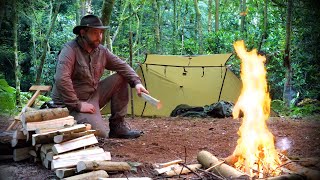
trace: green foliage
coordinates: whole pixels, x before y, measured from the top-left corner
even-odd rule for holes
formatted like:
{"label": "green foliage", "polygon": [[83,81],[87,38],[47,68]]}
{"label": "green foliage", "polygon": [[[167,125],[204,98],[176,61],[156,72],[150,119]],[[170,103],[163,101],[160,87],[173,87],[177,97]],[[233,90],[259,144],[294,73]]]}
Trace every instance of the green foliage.
{"label": "green foliage", "polygon": [[[243,39],[249,51],[255,48],[265,52],[267,59],[266,67],[269,89],[272,99],[283,99],[282,98],[286,70],[283,65],[284,53],[286,38],[286,3],[276,3],[276,1],[268,1],[267,29],[264,28],[263,23],[264,0],[246,1],[247,12],[245,19],[244,32],[240,31],[241,9],[240,1],[234,1],[230,0],[220,1],[219,8],[219,31],[215,31],[214,25],[215,21],[215,2],[212,9],[208,9],[208,1],[199,1],[199,8],[201,16],[202,38],[201,45],[196,27],[196,13],[193,0],[183,0],[172,1],[166,0],[156,3],[159,9],[160,49],[160,54],[186,55],[197,55],[202,47],[204,54],[233,53],[233,43],[238,40]],[[320,67],[320,43],[318,43],[320,28],[319,22],[320,16],[315,0],[311,1],[296,0],[294,4],[292,20],[291,50],[290,57],[293,74],[292,83],[296,94],[300,94],[300,98],[320,99],[319,71]],[[133,53],[134,66],[145,60],[145,53],[158,53],[156,49],[155,28],[156,16],[152,1],[142,0],[129,0],[128,7],[124,11],[124,1],[115,1],[110,22],[110,36],[116,40],[112,43],[113,53],[128,60],[129,54],[129,31],[133,32]],[[19,23],[18,41],[19,53],[19,63],[21,67],[21,83],[21,91],[27,91],[32,84],[34,84],[36,72],[40,64],[39,60],[43,51],[43,41],[46,37],[46,33],[51,23],[51,16],[58,1],[49,1],[39,0],[37,1],[18,1]],[[57,56],[63,44],[75,37],[71,30],[76,24],[80,8],[78,0],[67,0],[62,2],[53,30],[49,38],[48,49],[42,75],[42,84],[52,85],[54,76]],[[5,1],[5,14],[1,20],[0,43],[0,73],[9,85],[15,86],[15,80],[13,46],[12,17],[7,15],[12,13],[12,1]],[[281,100],[277,100],[273,103],[284,115],[297,114],[304,115],[304,112],[315,111],[310,107],[299,107],[293,106],[289,109],[283,109]],[[239,75],[240,71],[240,61],[235,54],[228,62],[232,71]],[[91,1],[91,13],[101,16],[101,8],[104,0]],[[212,32],[208,31],[208,11],[212,11]],[[23,94],[23,103],[31,97],[29,93]],[[176,14],[174,14],[173,5],[176,1]],[[261,39],[265,29],[267,36]],[[122,24],[118,31],[119,24]]]}
{"label": "green foliage", "polygon": [[14,88],[9,86],[5,79],[0,79],[0,113],[8,115],[9,114],[13,114],[15,109],[15,90]]}
{"label": "green foliage", "polygon": [[313,99],[312,103],[301,103],[294,105],[290,106],[292,107],[287,107],[283,101],[281,100],[273,100],[271,103],[271,108],[282,116],[288,116],[292,118],[300,118],[314,115],[320,113],[320,101],[314,100]]}

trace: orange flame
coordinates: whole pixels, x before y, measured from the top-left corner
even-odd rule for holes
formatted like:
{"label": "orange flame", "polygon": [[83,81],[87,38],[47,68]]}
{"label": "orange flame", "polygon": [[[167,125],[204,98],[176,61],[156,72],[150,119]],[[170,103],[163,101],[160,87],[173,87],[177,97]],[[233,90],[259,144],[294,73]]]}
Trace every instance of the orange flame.
{"label": "orange flame", "polygon": [[237,54],[241,60],[241,77],[243,86],[238,100],[233,110],[233,117],[238,118],[241,110],[243,113],[243,121],[241,126],[238,131],[239,137],[236,148],[232,155],[238,158],[238,160],[235,164],[236,167],[252,176],[260,177],[273,176],[277,175],[281,172],[278,168],[281,162],[275,149],[273,135],[268,129],[266,123],[270,113],[270,99],[267,86],[266,75],[266,71],[264,67],[265,57],[257,54],[257,49],[247,52],[243,41],[238,41],[233,44]]}

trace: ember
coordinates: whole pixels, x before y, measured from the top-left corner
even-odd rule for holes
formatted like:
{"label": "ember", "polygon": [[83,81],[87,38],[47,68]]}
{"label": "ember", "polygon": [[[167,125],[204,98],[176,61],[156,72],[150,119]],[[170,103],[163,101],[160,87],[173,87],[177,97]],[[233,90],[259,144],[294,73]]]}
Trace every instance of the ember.
{"label": "ember", "polygon": [[257,49],[247,52],[243,41],[238,41],[233,44],[237,54],[241,60],[241,77],[243,85],[239,98],[233,110],[233,117],[235,118],[239,117],[240,112],[243,112],[243,117],[242,124],[238,132],[239,137],[235,151],[233,152],[233,156],[237,158],[235,165],[236,168],[254,177],[254,176],[259,178],[278,175],[281,173],[279,166],[281,163],[275,148],[273,135],[268,129],[266,123],[270,113],[270,99],[267,86],[266,75],[266,71],[264,65],[265,57],[257,54]]}

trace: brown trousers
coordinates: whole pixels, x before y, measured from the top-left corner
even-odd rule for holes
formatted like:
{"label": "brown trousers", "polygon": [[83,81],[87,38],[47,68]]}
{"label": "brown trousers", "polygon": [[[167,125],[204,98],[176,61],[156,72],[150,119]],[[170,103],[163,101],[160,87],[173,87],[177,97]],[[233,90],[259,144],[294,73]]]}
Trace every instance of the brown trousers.
{"label": "brown trousers", "polygon": [[97,89],[86,102],[93,104],[96,110],[95,114],[87,113],[82,113],[74,111],[70,112],[70,115],[72,115],[78,123],[88,123],[92,125],[92,129],[96,130],[98,136],[103,137],[108,137],[107,127],[106,123],[102,117],[100,112],[100,108],[104,107],[111,99],[111,117],[109,118],[109,122],[123,121],[124,118],[127,113],[127,107],[129,98],[128,91],[128,84],[126,80],[121,76],[116,73],[100,81]]}

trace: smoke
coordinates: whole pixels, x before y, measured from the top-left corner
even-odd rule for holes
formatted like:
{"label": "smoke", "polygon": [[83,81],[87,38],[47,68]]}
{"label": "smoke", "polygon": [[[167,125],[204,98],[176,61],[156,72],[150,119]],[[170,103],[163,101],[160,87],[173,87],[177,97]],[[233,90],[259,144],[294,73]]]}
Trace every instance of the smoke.
{"label": "smoke", "polygon": [[277,149],[283,150],[283,151],[287,150],[291,147],[292,143],[292,141],[285,137],[285,138],[278,139],[280,140],[276,142],[276,145]]}

